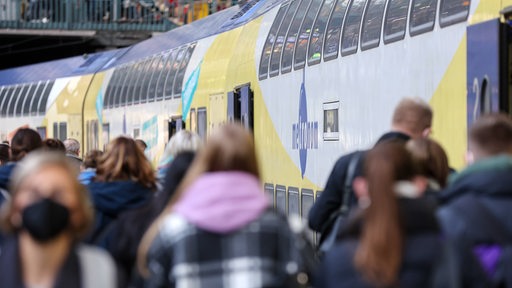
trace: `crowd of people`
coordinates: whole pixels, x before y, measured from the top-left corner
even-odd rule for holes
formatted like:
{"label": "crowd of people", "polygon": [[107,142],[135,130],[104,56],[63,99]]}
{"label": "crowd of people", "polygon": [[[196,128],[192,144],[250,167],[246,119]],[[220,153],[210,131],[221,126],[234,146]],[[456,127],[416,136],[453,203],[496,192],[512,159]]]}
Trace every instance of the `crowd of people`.
{"label": "crowd of people", "polygon": [[309,228],[323,234],[319,248],[312,246],[300,221],[275,211],[262,188],[253,135],[239,124],[227,124],[215,130],[204,144],[194,132],[182,130],[170,139],[158,168],[154,169],[144,154],[145,142],[121,136],[110,142],[104,151],[89,150],[82,161],[79,141],[74,140],[42,139],[36,131],[28,128],[19,128],[9,143],[0,143],[0,277],[2,287],[353,287],[512,287],[512,225],[508,212],[512,205],[512,121],[508,115],[494,114],[482,115],[469,129],[468,167],[458,172],[450,168],[447,155],[440,144],[430,138],[433,113],[429,105],[418,99],[402,99],[394,111],[390,131],[382,136],[372,149],[343,155],[335,164],[323,192],[309,212]]}

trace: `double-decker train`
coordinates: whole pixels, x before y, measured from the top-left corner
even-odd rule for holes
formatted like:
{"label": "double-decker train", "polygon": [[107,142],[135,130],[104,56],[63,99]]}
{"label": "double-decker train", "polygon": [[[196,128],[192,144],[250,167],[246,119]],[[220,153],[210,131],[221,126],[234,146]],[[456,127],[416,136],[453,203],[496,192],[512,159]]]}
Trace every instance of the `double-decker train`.
{"label": "double-decker train", "polygon": [[509,42],[508,7],[512,0],[253,0],[243,6],[231,8],[127,48],[0,71],[0,138],[5,138],[14,127],[29,125],[46,137],[79,139],[85,152],[102,147],[119,134],[144,139],[148,145],[147,154],[156,164],[170,136],[182,128],[194,130],[204,139],[217,126],[228,121],[238,120],[253,130],[265,189],[274,200],[275,208],[305,216],[325,183],[334,162],[339,156],[352,150],[368,148],[389,126],[393,108],[401,98],[409,96],[420,97],[431,104],[434,109],[433,135],[447,149],[452,166],[462,167],[466,143],[467,126],[481,113],[488,111],[510,111],[509,90]]}

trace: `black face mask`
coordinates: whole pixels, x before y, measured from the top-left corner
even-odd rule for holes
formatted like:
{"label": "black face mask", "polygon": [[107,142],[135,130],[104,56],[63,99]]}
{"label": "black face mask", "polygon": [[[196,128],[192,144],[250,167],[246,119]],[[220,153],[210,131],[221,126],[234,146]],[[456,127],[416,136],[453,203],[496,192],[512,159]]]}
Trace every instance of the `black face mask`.
{"label": "black face mask", "polygon": [[63,232],[68,227],[70,215],[69,209],[49,198],[44,198],[25,208],[22,214],[23,227],[37,242],[46,242],[54,238]]}

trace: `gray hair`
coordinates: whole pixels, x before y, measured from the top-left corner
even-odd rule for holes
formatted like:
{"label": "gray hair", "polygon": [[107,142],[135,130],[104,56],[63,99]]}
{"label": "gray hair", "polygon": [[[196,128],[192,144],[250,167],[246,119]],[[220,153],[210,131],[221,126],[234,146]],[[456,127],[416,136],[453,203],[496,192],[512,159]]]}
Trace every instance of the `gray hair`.
{"label": "gray hair", "polygon": [[72,138],[69,138],[64,141],[65,149],[66,147],[66,152],[71,154],[78,155],[79,155],[80,148],[80,144],[77,140]]}
{"label": "gray hair", "polygon": [[192,152],[199,150],[203,144],[201,139],[198,134],[187,130],[181,130],[174,135],[170,140],[165,149],[164,154],[162,158],[166,159],[170,157],[174,158],[180,153],[189,151]]}

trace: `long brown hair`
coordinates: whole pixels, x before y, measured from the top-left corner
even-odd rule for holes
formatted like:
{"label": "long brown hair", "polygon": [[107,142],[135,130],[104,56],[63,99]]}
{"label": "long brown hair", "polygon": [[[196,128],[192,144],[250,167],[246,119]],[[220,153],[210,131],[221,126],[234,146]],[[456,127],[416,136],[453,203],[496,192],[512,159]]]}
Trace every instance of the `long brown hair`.
{"label": "long brown hair", "polygon": [[410,180],[415,176],[416,170],[411,156],[403,144],[396,142],[385,142],[378,145],[368,153],[365,162],[365,175],[368,185],[368,192],[372,203],[363,213],[364,223],[360,243],[355,254],[355,265],[367,280],[376,285],[383,286],[395,285],[396,283],[402,259],[402,250],[404,238],[400,220],[398,202],[394,192],[395,181]]}
{"label": "long brown hair", "polygon": [[220,127],[209,137],[207,145],[200,151],[167,206],[146,232],[141,242],[138,253],[138,268],[142,275],[148,276],[146,264],[147,253],[151,244],[158,233],[158,228],[164,216],[169,213],[174,205],[182,196],[186,191],[202,174],[210,172],[233,171],[239,171],[251,174],[260,179],[258,163],[253,138],[249,131],[238,124],[227,124]]}
{"label": "long brown hair", "polygon": [[126,137],[118,137],[109,143],[105,153],[100,157],[96,173],[97,175],[95,179],[97,181],[105,182],[123,180],[132,180],[152,189],[156,188],[156,177],[151,165],[143,153],[138,147],[134,140]]}

